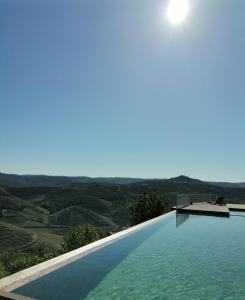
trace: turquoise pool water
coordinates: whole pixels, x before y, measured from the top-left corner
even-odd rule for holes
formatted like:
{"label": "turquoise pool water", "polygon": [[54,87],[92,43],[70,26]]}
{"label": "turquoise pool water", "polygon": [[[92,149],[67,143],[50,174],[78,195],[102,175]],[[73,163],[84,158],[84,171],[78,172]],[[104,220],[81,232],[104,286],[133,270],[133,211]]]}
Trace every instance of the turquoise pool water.
{"label": "turquoise pool water", "polygon": [[108,299],[159,299],[168,300],[179,299],[183,300],[200,299],[245,299],[245,214],[240,212],[232,212],[233,215],[229,218],[206,216],[182,215],[172,215],[97,251],[68,265],[19,288],[13,292],[39,299],[57,299],[61,300],[68,299],[85,299],[89,300]]}

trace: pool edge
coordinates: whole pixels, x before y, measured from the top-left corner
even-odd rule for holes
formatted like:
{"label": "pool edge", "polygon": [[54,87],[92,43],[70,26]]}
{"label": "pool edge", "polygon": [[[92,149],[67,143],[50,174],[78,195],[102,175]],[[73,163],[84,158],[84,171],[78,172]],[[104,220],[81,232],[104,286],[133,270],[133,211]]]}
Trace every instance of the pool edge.
{"label": "pool edge", "polygon": [[6,292],[2,290],[0,290],[0,300],[38,300],[33,298],[32,298],[16,294],[10,292]]}
{"label": "pool edge", "polygon": [[66,265],[99,249],[131,234],[141,229],[146,226],[151,224],[159,220],[166,218],[171,215],[176,213],[172,211],[165,214],[134,226],[119,232],[107,237],[94,242],[82,247],[59,256],[51,259],[44,262],[31,267],[8,276],[4,278],[0,279],[0,292],[9,292],[18,288],[45,275],[62,267]]}

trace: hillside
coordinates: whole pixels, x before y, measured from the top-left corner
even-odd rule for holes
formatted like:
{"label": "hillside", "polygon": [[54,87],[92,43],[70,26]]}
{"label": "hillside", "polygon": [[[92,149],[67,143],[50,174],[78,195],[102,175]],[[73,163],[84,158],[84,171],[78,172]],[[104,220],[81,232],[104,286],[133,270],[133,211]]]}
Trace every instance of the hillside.
{"label": "hillside", "polygon": [[[15,187],[61,187],[68,186],[73,184],[86,183],[125,184],[143,183],[145,182],[154,181],[155,179],[150,179],[119,177],[95,177],[79,176],[75,177],[65,176],[58,176],[36,175],[25,175],[9,174],[5,174],[0,172],[0,185],[4,186]],[[209,182],[202,181],[202,182],[214,185],[214,186],[236,188],[245,188],[245,182],[232,183],[228,182],[215,182],[207,181]],[[175,178],[171,179],[156,179],[162,181],[175,180]],[[176,178],[180,178],[189,177],[184,176],[180,176]]]}
{"label": "hillside", "polygon": [[[127,206],[137,196],[130,190],[127,185],[114,185],[90,183],[91,184],[80,184],[79,187],[28,187],[22,188],[0,187],[0,222],[6,226],[13,225],[19,228],[24,229],[29,233],[35,233],[37,236],[37,241],[45,241],[54,246],[53,240],[60,242],[62,235],[72,226],[87,223],[93,224],[97,227],[103,228],[109,231],[116,231],[127,224]],[[8,244],[2,240],[0,243],[6,245]],[[8,230],[5,226],[1,231]],[[13,239],[13,245],[16,244]]]}
{"label": "hillside", "polygon": [[14,187],[62,187],[67,186],[73,183],[91,183],[95,182],[98,183],[121,184],[127,184],[139,182],[142,182],[146,179],[132,178],[110,177],[95,177],[95,178],[84,176],[75,177],[61,176],[34,175],[24,175],[8,174],[0,173],[0,185]]}
{"label": "hillside", "polygon": [[29,232],[28,231],[16,226],[2,222],[0,222],[0,242],[1,240],[0,247],[0,252],[5,250],[9,248],[16,249],[14,248],[21,249],[26,248],[34,242],[36,238],[36,235]]}
{"label": "hillside", "polygon": [[238,188],[245,188],[245,182],[232,183],[228,182],[208,182],[210,183],[217,186],[223,187]]}
{"label": "hillside", "polygon": [[[224,195],[229,202],[245,203],[245,188],[235,188],[216,186],[212,184],[184,176],[162,180],[151,180],[127,184],[91,183],[83,183],[73,182],[64,186],[56,187],[14,187],[4,186],[0,187],[0,212],[1,232],[6,234],[2,236],[1,242],[2,248],[7,248],[3,245],[10,245],[6,240],[7,236],[9,240],[9,227],[14,228],[18,235],[18,228],[21,236],[25,231],[26,237],[29,233],[29,244],[44,241],[54,247],[58,247],[63,234],[71,227],[80,224],[89,223],[109,231],[116,231],[128,225],[128,206],[139,195],[145,192],[154,192],[158,191],[167,195],[171,205],[174,205],[177,194],[190,193],[213,193],[219,195]],[[10,239],[14,245],[18,245],[22,249],[21,237],[20,242]]]}
{"label": "hillside", "polygon": [[191,193],[202,193],[206,194],[211,193],[219,195],[225,196],[227,202],[245,203],[245,188],[232,188],[228,187],[216,186],[213,184],[195,179],[190,178],[186,176],[178,176],[180,177],[173,178],[166,180],[155,180],[145,181],[141,183],[135,184],[133,185],[134,191],[139,192],[143,190],[147,192],[154,191],[159,191],[168,194],[169,198],[173,201],[175,201],[176,195],[180,194]]}

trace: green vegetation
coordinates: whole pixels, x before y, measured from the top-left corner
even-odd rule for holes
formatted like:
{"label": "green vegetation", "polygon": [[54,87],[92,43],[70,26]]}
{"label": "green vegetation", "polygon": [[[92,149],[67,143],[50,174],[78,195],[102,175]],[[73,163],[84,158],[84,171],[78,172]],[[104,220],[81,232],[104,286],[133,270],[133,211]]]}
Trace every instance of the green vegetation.
{"label": "green vegetation", "polygon": [[23,229],[14,225],[0,222],[0,252],[10,249],[10,248],[15,249],[22,249],[33,243],[35,239],[35,235],[32,234],[26,230]]}
{"label": "green vegetation", "polygon": [[83,224],[85,225],[75,227],[68,232],[64,237],[63,241],[61,245],[61,250],[63,253],[71,251],[78,248],[86,245],[102,238],[106,236],[108,234],[97,229],[93,226],[88,224]]}
{"label": "green vegetation", "polygon": [[169,211],[170,209],[166,196],[160,193],[144,193],[143,195],[139,197],[136,201],[131,204],[129,208],[129,221],[131,226],[135,225],[156,217],[160,215]]}
{"label": "green vegetation", "polygon": [[49,259],[53,258],[52,253],[48,253],[41,256],[31,254],[20,257],[15,260],[9,264],[9,268],[8,266],[9,272],[11,274],[27,268],[35,265],[45,261]]}
{"label": "green vegetation", "polygon": [[8,275],[5,271],[4,267],[2,263],[0,263],[0,279]]}
{"label": "green vegetation", "polygon": [[8,252],[2,252],[0,256],[0,278],[11,274],[32,266],[45,261],[58,255],[59,255],[60,252],[54,249],[50,248],[47,244],[43,243],[41,243],[30,247],[27,252],[23,252],[19,251],[16,252],[11,249],[10,248]]}
{"label": "green vegetation", "polygon": [[22,175],[8,174],[0,173],[0,184],[15,187],[62,187],[67,186],[71,184],[82,183],[92,183],[94,182],[104,184],[102,183],[117,184],[127,184],[145,181],[144,179],[135,178],[107,177],[97,177],[95,178],[83,176],[78,177],[56,176],[34,175]]}
{"label": "green vegetation", "polygon": [[25,252],[17,251],[19,252],[10,251],[1,253],[0,258],[0,278],[1,278],[19,271],[35,265],[55,257],[58,255],[68,252],[88,244],[104,237],[108,235],[108,233],[102,230],[100,230],[89,224],[84,224],[84,225],[72,228],[69,232],[65,235],[61,244],[61,248],[57,250],[50,247],[45,243],[40,243],[32,246]]}

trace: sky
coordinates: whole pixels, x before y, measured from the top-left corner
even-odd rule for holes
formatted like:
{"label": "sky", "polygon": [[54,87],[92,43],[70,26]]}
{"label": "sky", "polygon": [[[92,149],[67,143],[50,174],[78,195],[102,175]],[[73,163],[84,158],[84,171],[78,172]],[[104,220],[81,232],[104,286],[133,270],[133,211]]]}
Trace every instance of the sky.
{"label": "sky", "polygon": [[190,11],[182,24],[171,24],[165,16],[169,1],[159,0],[0,0],[0,172],[24,174],[111,176],[153,178],[175,177],[181,174],[206,180],[227,181],[245,181],[245,0],[189,0]]}

